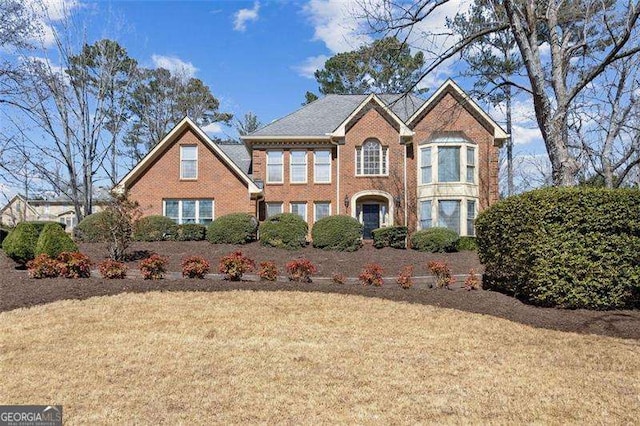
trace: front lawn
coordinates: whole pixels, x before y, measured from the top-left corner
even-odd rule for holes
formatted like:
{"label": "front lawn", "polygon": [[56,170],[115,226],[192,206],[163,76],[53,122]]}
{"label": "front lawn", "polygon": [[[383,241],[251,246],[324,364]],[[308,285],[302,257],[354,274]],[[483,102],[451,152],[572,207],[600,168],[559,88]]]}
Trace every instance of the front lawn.
{"label": "front lawn", "polygon": [[[63,404],[66,423],[77,423],[447,423],[636,423],[640,405],[640,346],[639,341],[538,329],[493,317],[428,306],[346,295],[292,292],[231,291],[211,293],[175,292],[128,294],[77,301],[65,301],[0,313],[1,366],[6,375],[0,395],[0,404]],[[79,286],[97,286],[101,283],[93,279],[69,281]]]}

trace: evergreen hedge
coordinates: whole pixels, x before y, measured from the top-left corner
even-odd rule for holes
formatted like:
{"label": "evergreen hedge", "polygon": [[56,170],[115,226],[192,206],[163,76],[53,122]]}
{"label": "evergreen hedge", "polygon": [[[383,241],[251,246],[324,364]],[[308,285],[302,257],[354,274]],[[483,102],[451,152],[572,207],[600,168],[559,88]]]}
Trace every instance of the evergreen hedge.
{"label": "evergreen hedge", "polygon": [[457,233],[450,229],[442,227],[435,227],[418,231],[413,234],[410,241],[412,248],[419,251],[436,253],[437,252],[453,252],[457,251],[457,244],[459,237]]}
{"label": "evergreen hedge", "polygon": [[480,214],[476,222],[478,249],[480,260],[485,266],[483,287],[514,295],[523,300],[536,305],[569,308],[607,309],[640,308],[640,190],[582,188],[551,188],[538,190],[505,199]]}
{"label": "evergreen hedge", "polygon": [[296,214],[288,213],[277,214],[266,219],[259,227],[260,239],[262,245],[293,250],[306,246],[306,238],[308,231],[308,225],[301,217]]}
{"label": "evergreen hedge", "polygon": [[90,243],[105,242],[109,241],[109,235],[106,235],[104,230],[108,227],[102,226],[109,218],[110,213],[107,211],[101,211],[87,216],[81,221],[76,226],[73,231],[75,240],[77,241]]}
{"label": "evergreen hedge", "polygon": [[2,248],[6,255],[19,263],[25,264],[29,261],[35,258],[35,250],[38,239],[38,231],[37,226],[29,222],[21,222],[13,229],[3,241]]}
{"label": "evergreen hedge", "polygon": [[390,227],[380,228],[372,230],[373,244],[375,248],[392,247],[392,248],[405,249],[408,232],[408,228],[405,226],[394,226]]}
{"label": "evergreen hedge", "polygon": [[35,247],[35,257],[41,254],[45,254],[52,258],[57,258],[61,252],[77,252],[78,248],[69,235],[56,223],[50,223],[45,226],[40,234]]}
{"label": "evergreen hedge", "polygon": [[200,241],[205,239],[207,227],[201,224],[183,224],[177,226],[176,231],[175,239],[178,241]]}
{"label": "evergreen hedge", "polygon": [[214,220],[209,226],[207,230],[207,237],[208,241],[214,244],[245,244],[256,240],[258,225],[258,221],[251,215],[247,213],[232,213],[220,217]]}
{"label": "evergreen hedge", "polygon": [[323,218],[319,220],[313,225],[312,234],[313,246],[319,248],[327,250],[344,251],[352,252],[358,250],[362,245],[362,234],[363,226],[355,218],[345,215],[335,215]]}
{"label": "evergreen hedge", "polygon": [[165,216],[157,215],[153,215],[149,216],[143,217],[134,224],[133,235],[133,240],[138,241],[151,242],[158,241],[175,240],[177,233],[178,225],[171,219]]}
{"label": "evergreen hedge", "polygon": [[475,237],[469,236],[464,236],[460,237],[457,243],[457,251],[477,251],[477,242]]}

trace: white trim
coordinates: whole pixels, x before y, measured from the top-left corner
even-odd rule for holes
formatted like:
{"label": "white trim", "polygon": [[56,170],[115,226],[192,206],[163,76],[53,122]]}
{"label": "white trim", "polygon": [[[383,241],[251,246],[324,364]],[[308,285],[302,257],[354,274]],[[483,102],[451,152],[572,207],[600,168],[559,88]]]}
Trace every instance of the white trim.
{"label": "white trim", "polygon": [[367,104],[371,101],[376,102],[386,113],[390,115],[395,122],[399,125],[399,132],[400,136],[413,136],[414,132],[382,101],[376,94],[369,94],[361,103],[334,131],[330,135],[332,138],[344,138],[346,134],[346,127]]}
{"label": "white trim", "polygon": [[177,136],[181,134],[184,129],[189,128],[195,132],[205,143],[209,147],[222,159],[224,163],[232,169],[248,187],[249,194],[261,194],[262,190],[256,186],[249,176],[236,165],[207,135],[203,130],[192,121],[189,117],[185,117],[124,177],[114,188],[118,193],[123,193],[128,189],[127,184],[134,179],[141,175],[146,169],[156,159],[164,153],[166,146],[173,142]]}
{"label": "white trim", "polygon": [[496,121],[491,118],[483,109],[479,107],[477,103],[462,90],[452,79],[449,79],[438,88],[429,98],[407,121],[407,125],[411,126],[414,120],[420,116],[424,110],[431,106],[444,90],[452,90],[461,96],[465,102],[494,128],[494,132],[493,136],[496,141],[500,141],[499,145],[505,140],[509,138],[509,136]]}
{"label": "white trim", "polygon": [[336,176],[336,214],[340,214],[340,206],[342,201],[340,195],[340,145],[336,145],[336,164],[337,162],[336,169],[337,167]]}
{"label": "white trim", "polygon": [[[180,180],[198,180],[199,160],[199,152],[197,144],[183,144],[179,145],[180,155]],[[196,164],[195,171],[195,177],[183,177],[183,161],[195,161],[193,160],[184,160],[183,155],[183,148],[195,148],[195,160]]]}
{"label": "white trim", "polygon": [[329,201],[314,201],[313,204],[313,223],[317,222],[318,219],[317,216],[316,206],[319,204],[328,204],[329,206],[329,211],[328,216],[331,216],[331,209],[332,211],[331,204],[333,204]]}
{"label": "white trim", "polygon": [[166,211],[166,207],[167,201],[178,201],[178,219],[177,224],[183,224],[182,205],[184,201],[195,201],[195,224],[200,224],[200,201],[211,201],[211,207],[212,205],[211,214],[212,214],[211,221],[215,220],[215,199],[211,198],[197,198],[199,199],[191,198],[162,198],[162,215],[168,218]]}
{"label": "white trim", "polygon": [[[308,151],[301,149],[290,149],[289,152],[289,182],[292,184],[308,184]],[[293,165],[294,167],[293,158],[293,152],[302,152],[304,155],[304,162],[296,165],[304,165],[304,181],[293,181]]]}
{"label": "white trim", "polygon": [[[351,197],[350,204],[352,208],[351,216],[359,220],[361,219],[356,216],[357,210],[357,203],[359,198],[370,196],[376,196],[384,198],[387,200],[387,203],[389,219],[385,226],[393,226],[394,224],[395,205],[394,201],[393,196],[387,192],[379,190],[365,190],[357,192]],[[377,201],[368,201],[366,203],[374,203]],[[380,224],[382,227],[382,219]]]}
{"label": "white trim", "polygon": [[[434,183],[434,170],[433,161],[434,157],[433,155],[434,151],[432,145],[418,145],[418,173],[417,180],[419,186],[426,185],[430,185]],[[423,169],[422,156],[422,150],[430,150],[430,162],[431,174],[429,182],[423,182],[422,169]]]}
{"label": "white trim", "polygon": [[[281,150],[272,150],[274,149],[265,151],[265,159],[266,169],[265,184],[284,184],[284,168],[285,158],[284,151],[280,149]],[[280,163],[281,179],[282,180],[276,181],[269,180],[269,152],[279,152],[281,155],[282,162]],[[275,166],[278,164],[273,164],[271,165]]]}
{"label": "white trim", "polygon": [[294,214],[293,211],[293,205],[304,205],[305,207],[305,212],[303,220],[308,223],[308,202],[300,201],[295,201],[293,202],[289,202],[290,209],[289,210],[290,213]]}
{"label": "white trim", "polygon": [[326,134],[324,135],[298,135],[300,136],[291,135],[277,136],[279,135],[256,136],[247,135],[245,136],[240,136],[240,139],[247,142],[250,142],[254,140],[259,141],[271,141],[276,142],[281,141],[311,141],[315,140],[322,141],[331,141],[331,134]]}
{"label": "white trim", "polygon": [[[372,177],[389,176],[389,171],[390,167],[389,160],[389,147],[382,144],[379,139],[373,137],[365,139],[361,145],[355,147],[355,154],[354,158],[355,172],[355,177]],[[379,149],[379,164],[378,171],[380,172],[384,164],[386,167],[385,173],[368,174],[364,174],[364,159],[363,146],[370,141],[374,141],[378,143]],[[360,157],[360,168],[358,168],[358,156]],[[360,149],[360,155],[357,154]]]}
{"label": "white trim", "polygon": [[[316,184],[328,184],[332,183],[332,153],[331,149],[317,149],[313,151],[313,174],[314,172],[313,182]],[[318,181],[317,178],[317,152],[327,152],[329,155],[329,164],[328,162],[329,170],[329,181]]]}

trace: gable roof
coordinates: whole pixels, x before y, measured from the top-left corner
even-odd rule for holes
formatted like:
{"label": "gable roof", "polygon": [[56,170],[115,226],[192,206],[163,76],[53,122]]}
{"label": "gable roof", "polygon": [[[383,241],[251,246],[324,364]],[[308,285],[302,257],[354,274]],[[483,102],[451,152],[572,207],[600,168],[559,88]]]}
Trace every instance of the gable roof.
{"label": "gable roof", "polygon": [[296,111],[269,124],[262,128],[242,138],[250,140],[271,137],[288,137],[328,139],[330,134],[337,130],[344,122],[358,110],[363,107],[374,97],[382,105],[390,110],[392,114],[404,122],[423,104],[424,100],[412,94],[407,95],[397,94],[363,95],[342,95],[330,94],[302,107]]}
{"label": "gable roof", "polygon": [[0,214],[2,214],[12,207],[12,205],[19,201],[21,201],[33,212],[31,213],[37,214],[37,212],[33,206],[28,202],[24,196],[20,194],[15,194],[7,203],[7,204],[0,209]]}
{"label": "gable roof", "polygon": [[501,142],[507,139],[509,136],[503,128],[494,120],[470,97],[451,79],[448,80],[430,96],[424,104],[413,113],[406,122],[410,128],[414,124],[437,104],[447,93],[451,93],[462,105],[466,109],[474,116],[482,122],[483,120],[488,126],[493,128],[493,135],[495,140]]}
{"label": "gable roof", "polygon": [[214,141],[214,142],[231,160],[234,163],[245,173],[249,176],[251,173],[251,157],[249,152],[244,144],[232,141]]}
{"label": "gable roof", "polygon": [[242,168],[236,164],[222,148],[211,140],[203,130],[192,121],[189,117],[185,117],[124,177],[116,186],[115,189],[122,192],[126,189],[127,184],[142,175],[153,162],[156,159],[163,155],[167,148],[184,130],[189,129],[195,133],[205,144],[221,158],[222,162],[229,166],[237,175],[242,181],[246,183],[251,194],[260,194],[261,191]]}

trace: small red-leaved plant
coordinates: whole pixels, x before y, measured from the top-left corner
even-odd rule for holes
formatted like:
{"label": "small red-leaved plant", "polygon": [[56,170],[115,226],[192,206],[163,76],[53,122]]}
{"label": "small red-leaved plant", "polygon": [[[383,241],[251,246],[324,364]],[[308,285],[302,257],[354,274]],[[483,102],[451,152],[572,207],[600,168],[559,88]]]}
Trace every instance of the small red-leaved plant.
{"label": "small red-leaved plant", "polygon": [[190,278],[198,278],[203,279],[210,270],[210,266],[209,262],[205,259],[201,257],[197,256],[190,256],[183,259],[181,263],[182,271],[182,276]]}
{"label": "small red-leaved plant", "polygon": [[270,281],[276,281],[278,276],[278,269],[275,263],[271,261],[265,261],[260,263],[260,269],[258,273],[259,277],[263,280]]}
{"label": "small red-leaved plant", "polygon": [[345,275],[341,273],[333,273],[332,278],[332,282],[335,284],[345,284],[347,279]]}
{"label": "small red-leaved plant", "polygon": [[226,278],[231,281],[236,281],[240,280],[245,272],[252,271],[255,267],[255,262],[251,259],[243,255],[242,251],[236,251],[221,258],[219,266],[219,272],[225,274]]}
{"label": "small red-leaved plant", "polygon": [[102,277],[106,279],[122,279],[126,277],[128,267],[123,263],[111,259],[107,259],[103,261],[97,266]]}
{"label": "small red-leaved plant", "polygon": [[450,289],[450,286],[455,283],[455,279],[451,275],[451,271],[447,263],[442,261],[430,261],[427,265],[430,272],[433,273],[436,279],[436,286],[439,288],[445,288]]}
{"label": "small red-leaved plant", "polygon": [[383,286],[383,279],[382,275],[383,273],[383,269],[380,265],[375,263],[371,263],[366,265],[360,274],[359,279],[363,285]]}
{"label": "small red-leaved plant", "polygon": [[86,278],[90,277],[91,271],[91,262],[89,257],[79,252],[62,252],[58,257],[58,261],[59,275],[68,278]]}
{"label": "small red-leaved plant", "polygon": [[285,265],[286,269],[290,281],[303,282],[308,283],[312,281],[311,276],[317,272],[316,266],[309,260],[305,258],[301,258],[290,261]]}
{"label": "small red-leaved plant", "polygon": [[408,289],[413,286],[413,281],[412,277],[414,269],[413,265],[405,265],[396,280],[396,281],[401,288]]}
{"label": "small red-leaved plant", "polygon": [[468,291],[474,290],[478,290],[480,287],[480,282],[479,278],[476,273],[475,269],[471,269],[468,276],[466,278],[464,282],[464,289]]}
{"label": "small red-leaved plant", "polygon": [[34,259],[28,262],[27,265],[29,276],[32,278],[40,279],[45,278],[54,278],[59,276],[59,271],[58,264],[57,260],[51,258],[46,254],[41,254]]}
{"label": "small red-leaved plant", "polygon": [[167,259],[158,255],[159,254],[152,254],[149,258],[142,260],[139,264],[139,268],[142,274],[144,279],[162,279],[166,271]]}

